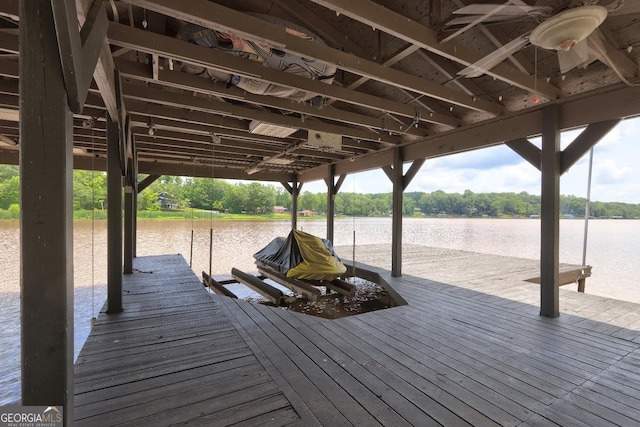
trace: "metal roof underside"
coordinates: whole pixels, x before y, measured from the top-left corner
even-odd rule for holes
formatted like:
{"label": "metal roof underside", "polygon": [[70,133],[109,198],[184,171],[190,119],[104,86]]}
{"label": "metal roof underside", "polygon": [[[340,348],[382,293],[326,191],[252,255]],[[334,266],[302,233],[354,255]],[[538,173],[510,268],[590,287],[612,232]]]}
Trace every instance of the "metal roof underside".
{"label": "metal roof underside", "polygon": [[[584,2],[569,0],[507,1],[424,0],[216,0],[106,0],[102,11],[90,0],[77,0],[75,7],[83,38],[98,22],[97,13],[107,14],[106,41],[82,38],[84,44],[94,43],[100,54],[88,95],[74,121],[74,157],[78,168],[104,168],[106,115],[118,118],[118,89],[129,117],[141,173],[285,181],[309,181],[325,178],[330,164],[338,175],[392,164],[394,147],[401,147],[403,161],[439,156],[524,139],[542,133],[542,108],[553,103],[559,104],[564,130],[603,121],[640,115],[639,61],[640,55],[640,2],[615,0],[586,1],[607,8],[607,18],[589,37],[584,60],[569,70],[561,70],[557,52],[531,45],[527,36],[537,25],[567,9],[584,6]],[[19,59],[18,0],[3,0],[0,4],[0,163],[18,162]],[[196,29],[216,36],[219,43],[215,48],[185,40],[187,24],[196,24]],[[296,93],[288,98],[260,93],[234,83],[239,79]],[[326,67],[329,74],[311,77],[292,72],[289,59],[297,57],[313,68]],[[256,60],[257,54],[239,51],[238,40],[272,58],[283,58],[279,67],[269,68]],[[59,39],[62,62],[74,51]],[[468,20],[453,21],[462,9],[475,11]],[[293,29],[317,36],[323,43],[300,36]],[[260,135],[261,129],[275,130],[280,135]],[[521,8],[510,17],[506,13],[512,5]],[[477,63],[489,54],[491,65]],[[119,71],[121,84],[114,78],[114,69]],[[64,27],[56,15],[56,26]]]}

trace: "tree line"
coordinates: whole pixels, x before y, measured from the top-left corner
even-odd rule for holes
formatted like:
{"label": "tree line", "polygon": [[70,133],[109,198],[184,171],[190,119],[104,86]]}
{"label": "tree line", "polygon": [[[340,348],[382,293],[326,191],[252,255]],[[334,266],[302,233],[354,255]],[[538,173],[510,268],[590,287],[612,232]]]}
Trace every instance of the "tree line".
{"label": "tree line", "polygon": [[[234,213],[264,214],[272,213],[277,205],[291,211],[291,196],[283,187],[258,183],[231,183],[217,179],[162,176],[141,193],[138,198],[138,210],[197,209]],[[403,199],[403,215],[490,217],[511,216],[526,217],[540,214],[541,197],[524,192],[516,193],[475,193],[469,189],[462,193],[449,193],[440,190],[429,193],[421,192],[406,192]],[[107,181],[105,172],[77,170],[73,172],[74,210],[107,209]],[[392,214],[392,193],[366,194],[339,192],[335,199],[335,210],[337,215],[358,216],[383,216]],[[19,199],[19,174],[17,166],[0,165],[0,209],[18,209]],[[592,217],[607,217],[640,218],[640,204],[595,201],[590,203],[590,212]],[[298,196],[298,210],[311,210],[318,214],[326,213],[326,193],[312,193],[307,191]],[[560,214],[584,217],[586,198],[568,195],[560,197]]]}

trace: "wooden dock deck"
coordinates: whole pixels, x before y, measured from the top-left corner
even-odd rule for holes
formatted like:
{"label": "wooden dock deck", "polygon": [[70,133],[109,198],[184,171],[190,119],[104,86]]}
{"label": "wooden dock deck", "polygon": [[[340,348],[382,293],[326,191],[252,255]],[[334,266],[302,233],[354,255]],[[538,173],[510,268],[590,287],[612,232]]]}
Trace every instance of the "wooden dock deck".
{"label": "wooden dock deck", "polygon": [[[180,422],[195,425],[383,425],[387,426],[472,425],[541,426],[555,425],[640,426],[640,306],[561,289],[563,314],[557,320],[538,316],[539,287],[523,280],[530,277],[530,261],[504,257],[493,271],[484,255],[457,251],[442,251],[431,248],[404,247],[403,278],[392,278],[383,271],[385,278],[410,304],[337,320],[327,320],[205,293],[180,256],[138,258],[135,267],[154,274],[137,273],[125,279],[124,314],[112,317],[101,314],[76,365],[76,416],[78,425],[167,425]],[[390,261],[381,245],[358,248],[358,260],[383,266]]]}
{"label": "wooden dock deck", "polygon": [[124,313],[108,316],[101,312],[77,360],[75,367],[75,411],[76,425],[96,426],[117,425],[165,425],[184,424],[217,425],[223,419],[223,424],[266,425],[286,425],[301,419],[277,385],[269,375],[216,301],[211,299],[181,255],[137,258],[135,262],[136,273],[124,277],[123,288]]}

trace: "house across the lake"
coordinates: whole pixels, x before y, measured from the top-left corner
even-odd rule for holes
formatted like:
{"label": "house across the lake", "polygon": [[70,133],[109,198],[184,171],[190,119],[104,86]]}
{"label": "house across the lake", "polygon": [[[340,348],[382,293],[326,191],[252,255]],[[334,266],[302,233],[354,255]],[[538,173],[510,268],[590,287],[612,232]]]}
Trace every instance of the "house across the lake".
{"label": "house across the lake", "polygon": [[273,210],[274,213],[286,213],[288,211],[286,207],[282,206],[275,206]]}
{"label": "house across the lake", "polygon": [[162,209],[177,209],[179,206],[174,196],[167,192],[162,192],[158,194],[158,196],[157,201],[160,205]]}

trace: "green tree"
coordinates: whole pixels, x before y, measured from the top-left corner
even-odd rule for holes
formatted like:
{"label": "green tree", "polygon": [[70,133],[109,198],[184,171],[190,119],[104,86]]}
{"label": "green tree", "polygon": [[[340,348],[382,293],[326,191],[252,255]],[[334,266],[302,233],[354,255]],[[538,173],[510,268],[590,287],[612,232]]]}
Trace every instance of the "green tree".
{"label": "green tree", "polygon": [[298,206],[299,210],[310,210],[315,212],[317,211],[316,204],[316,198],[314,194],[310,192],[306,191],[299,196],[298,201]]}
{"label": "green tree", "polygon": [[232,213],[241,213],[246,210],[250,203],[249,200],[249,192],[247,186],[243,184],[238,184],[236,185],[231,185],[226,191],[223,198],[223,202],[225,209],[227,209]]}
{"label": "green tree", "polygon": [[18,166],[12,165],[8,165],[0,164],[0,183],[10,179],[10,178],[19,176],[19,170]]}
{"label": "green tree", "polygon": [[107,195],[106,184],[107,178],[105,173],[100,171],[74,170],[73,175],[73,184],[74,198],[73,202],[75,210],[87,210],[98,209],[102,207],[101,200],[107,200]]}
{"label": "green tree", "polygon": [[231,185],[224,181],[210,178],[194,178],[186,181],[184,195],[190,202],[191,206],[198,209],[213,210],[225,210],[224,197]]}
{"label": "green tree", "polygon": [[252,182],[246,186],[247,192],[247,199],[245,208],[248,212],[255,213],[272,213],[276,200],[276,196],[275,189],[271,186],[261,184],[257,182]]}
{"label": "green tree", "polygon": [[275,202],[275,206],[281,206],[285,207],[289,212],[291,210],[292,202],[291,195],[285,188],[281,187],[275,187],[275,195],[276,199]]}
{"label": "green tree", "polygon": [[8,209],[11,205],[20,203],[20,183],[19,176],[13,175],[0,181],[0,209]]}

